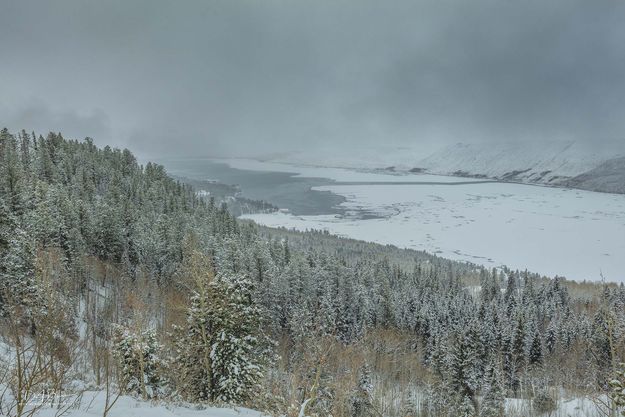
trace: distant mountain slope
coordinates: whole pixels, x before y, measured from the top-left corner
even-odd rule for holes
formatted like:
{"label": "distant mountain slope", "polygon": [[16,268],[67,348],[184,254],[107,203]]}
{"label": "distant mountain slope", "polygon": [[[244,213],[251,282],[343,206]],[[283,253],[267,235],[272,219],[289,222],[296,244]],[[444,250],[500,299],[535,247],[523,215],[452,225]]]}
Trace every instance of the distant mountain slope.
{"label": "distant mountain slope", "polygon": [[363,147],[342,152],[337,150],[320,149],[309,151],[276,155],[262,159],[280,163],[359,169],[382,169],[399,174],[411,172],[489,178],[500,180],[580,188],[596,191],[624,193],[625,165],[622,161],[625,156],[625,140],[597,144],[569,141],[546,141],[540,142],[456,144],[443,147],[431,153],[417,147],[402,147],[382,146],[375,148]]}
{"label": "distant mountain slope", "polygon": [[505,180],[560,185],[565,183],[571,179],[596,168],[608,160],[618,156],[625,155],[625,146],[616,143],[597,148],[573,142],[548,142],[535,144],[527,143],[465,144],[458,144],[446,147],[419,162],[419,167],[433,173],[458,175],[481,176]]}
{"label": "distant mountain slope", "polygon": [[621,157],[606,161],[597,167],[583,174],[577,176],[566,182],[565,185],[576,188],[614,193],[625,193],[625,157]]}

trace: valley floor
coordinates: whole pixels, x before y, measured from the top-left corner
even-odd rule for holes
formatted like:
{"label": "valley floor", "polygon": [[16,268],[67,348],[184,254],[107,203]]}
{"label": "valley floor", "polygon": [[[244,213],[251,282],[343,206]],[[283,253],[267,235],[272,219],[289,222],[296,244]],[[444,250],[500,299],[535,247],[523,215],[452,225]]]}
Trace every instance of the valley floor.
{"label": "valley floor", "polygon": [[[603,277],[609,281],[624,281],[625,260],[619,255],[625,250],[625,195],[609,194],[567,189],[508,183],[493,183],[453,184],[458,178],[423,175],[397,175],[330,168],[303,167],[245,160],[230,160],[229,164],[240,169],[296,171],[298,176],[321,177],[336,181],[336,185],[319,186],[313,189],[341,195],[347,200],[339,205],[346,214],[309,215],[301,216],[283,211],[242,216],[265,226],[291,228],[302,231],[314,229],[361,240],[426,251],[448,258],[495,267],[503,265],[520,270],[527,269],[548,276],[564,276],[570,279],[598,281]],[[423,184],[407,184],[415,181],[428,182]]]}

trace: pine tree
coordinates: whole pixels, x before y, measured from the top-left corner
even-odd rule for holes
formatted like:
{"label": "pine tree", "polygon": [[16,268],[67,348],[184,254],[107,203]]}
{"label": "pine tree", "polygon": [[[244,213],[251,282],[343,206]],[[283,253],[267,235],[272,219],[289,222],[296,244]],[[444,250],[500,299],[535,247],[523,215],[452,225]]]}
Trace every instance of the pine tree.
{"label": "pine tree", "polygon": [[609,393],[609,397],[612,401],[616,409],[615,411],[619,412],[621,416],[625,416],[625,363],[619,364],[619,369],[616,370],[614,375],[609,382],[610,391]]}
{"label": "pine tree", "polygon": [[520,385],[520,378],[523,372],[526,363],[525,344],[526,333],[525,329],[524,318],[520,314],[516,321],[516,325],[512,336],[510,348],[511,365],[510,372],[510,388],[516,392]]}
{"label": "pine tree", "polygon": [[537,327],[536,327],[531,337],[528,355],[528,362],[530,366],[538,366],[542,364],[543,356],[542,347],[542,343],[540,333]]}
{"label": "pine tree", "polygon": [[594,319],[592,342],[594,355],[598,369],[598,381],[601,386],[605,385],[607,381],[609,371],[613,364],[614,357],[613,318],[612,313],[603,308],[596,312]]}
{"label": "pine tree", "polygon": [[[448,378],[450,387],[455,395],[460,399],[460,404],[464,404],[468,401],[472,406],[474,412],[476,413],[478,409],[477,398],[477,391],[479,387],[480,379],[480,372],[478,364],[478,357],[479,347],[476,343],[477,339],[473,334],[472,325],[469,329],[458,334],[454,340],[448,360]],[[460,408],[463,409],[464,405]]]}
{"label": "pine tree", "polygon": [[370,417],[376,415],[374,410],[372,394],[373,388],[371,377],[371,372],[367,364],[360,368],[358,384],[352,395],[351,404],[352,411],[351,412],[351,417]]}
{"label": "pine tree", "polygon": [[548,352],[551,354],[555,352],[557,340],[557,327],[556,323],[553,319],[549,324],[545,338],[545,346]]}
{"label": "pine tree", "polygon": [[504,300],[509,303],[510,299],[511,299],[516,297],[517,287],[517,281],[515,276],[513,272],[509,272],[508,275],[507,284],[504,296]]}
{"label": "pine tree", "polygon": [[248,280],[236,275],[227,277],[213,278],[209,271],[204,271],[203,276],[198,278],[198,286],[191,299],[186,326],[178,331],[176,365],[180,370],[182,375],[179,391],[187,399],[193,401],[218,401],[230,403],[239,403],[256,394],[265,368],[271,358],[268,348],[269,341],[261,332],[260,319],[262,315],[259,308],[252,299],[252,288]]}
{"label": "pine tree", "polygon": [[149,330],[136,334],[121,326],[115,326],[113,340],[113,354],[117,360],[120,368],[121,380],[125,392],[141,395],[143,399],[157,398],[163,394],[165,387],[165,380],[162,375],[163,364],[160,355],[162,348],[156,338],[155,330]]}
{"label": "pine tree", "polygon": [[473,398],[467,394],[461,394],[455,406],[453,411],[453,415],[459,417],[476,417],[476,411]]}
{"label": "pine tree", "polygon": [[479,417],[503,417],[505,412],[503,386],[499,372],[496,366],[491,364],[486,373],[486,380],[487,382],[484,395],[480,409]]}
{"label": "pine tree", "polygon": [[25,175],[17,147],[17,142],[14,136],[8,133],[7,129],[3,129],[0,133],[0,139],[2,142],[0,156],[0,192],[3,196],[8,209],[16,216],[21,216],[26,208],[25,199]]}
{"label": "pine tree", "polygon": [[35,281],[34,252],[32,241],[17,219],[9,212],[0,194],[0,316],[9,313],[9,308],[19,306],[31,308],[39,303],[37,286]]}

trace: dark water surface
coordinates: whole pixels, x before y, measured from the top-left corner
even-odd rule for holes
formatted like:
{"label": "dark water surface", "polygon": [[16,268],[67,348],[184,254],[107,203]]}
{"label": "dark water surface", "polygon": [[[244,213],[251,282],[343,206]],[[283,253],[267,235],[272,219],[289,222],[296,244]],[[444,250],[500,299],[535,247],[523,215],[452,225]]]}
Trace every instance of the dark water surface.
{"label": "dark water surface", "polygon": [[206,159],[164,159],[157,161],[166,167],[167,171],[171,174],[196,180],[216,180],[222,183],[239,186],[243,197],[256,200],[263,200],[281,208],[288,208],[292,214],[299,215],[341,214],[345,211],[338,207],[346,198],[327,191],[315,191],[310,188],[316,186],[337,184],[333,181],[325,178],[308,178],[296,177],[297,173],[245,170],[232,168],[228,164]]}
{"label": "dark water surface", "polygon": [[[326,178],[298,177],[296,172],[257,171],[232,168],[226,163],[204,158],[196,159],[162,159],[157,161],[165,166],[168,172],[176,176],[202,181],[213,180],[225,184],[238,186],[241,191],[241,196],[249,199],[266,201],[282,209],[287,209],[295,215],[313,215],[346,214],[345,210],[338,206],[346,200],[343,196],[337,195],[329,191],[317,191],[310,188],[325,185],[365,185],[369,186],[384,185],[437,185],[446,186],[480,184],[497,181],[483,180],[463,179],[453,182],[399,181],[363,182],[338,182]],[[378,218],[378,215],[363,210],[358,213],[348,213],[359,218]]]}

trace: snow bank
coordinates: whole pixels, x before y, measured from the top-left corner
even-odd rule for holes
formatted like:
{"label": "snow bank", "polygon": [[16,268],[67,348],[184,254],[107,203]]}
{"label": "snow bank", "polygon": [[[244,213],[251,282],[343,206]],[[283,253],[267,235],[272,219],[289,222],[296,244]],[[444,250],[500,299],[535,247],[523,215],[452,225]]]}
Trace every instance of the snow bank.
{"label": "snow bank", "polygon": [[[113,406],[107,416],[112,417],[206,417],[261,417],[266,415],[256,411],[244,408],[222,408],[191,406],[187,407],[167,404],[150,403],[127,396],[121,396]],[[102,417],[106,402],[106,394],[102,391],[88,391],[83,394],[80,404],[69,409],[63,416],[68,417]],[[35,415],[39,417],[55,417],[60,409],[47,407],[39,410]],[[69,398],[70,403],[75,399]]]}

